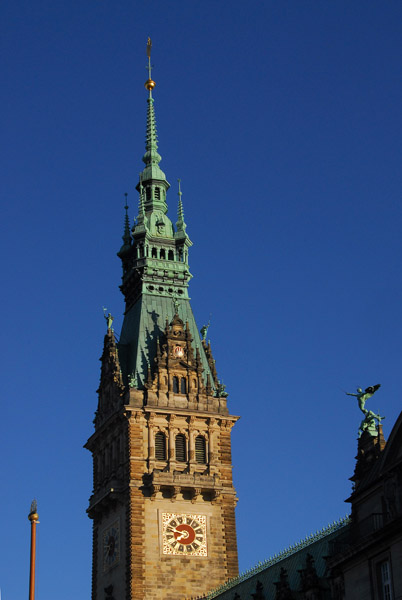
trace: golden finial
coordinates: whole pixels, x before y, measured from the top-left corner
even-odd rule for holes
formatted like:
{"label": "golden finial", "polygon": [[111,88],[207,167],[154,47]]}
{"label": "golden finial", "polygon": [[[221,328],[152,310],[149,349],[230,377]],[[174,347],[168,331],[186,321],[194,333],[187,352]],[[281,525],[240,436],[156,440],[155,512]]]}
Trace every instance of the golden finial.
{"label": "golden finial", "polygon": [[37,511],[37,501],[34,499],[31,504],[30,512],[28,516],[28,519],[31,521],[38,522],[39,517]]}
{"label": "golden finial", "polygon": [[155,81],[152,80],[151,75],[151,54],[152,42],[150,37],[148,37],[147,44],[148,70],[149,77],[148,79],[145,83],[145,87],[150,93],[156,84]]}

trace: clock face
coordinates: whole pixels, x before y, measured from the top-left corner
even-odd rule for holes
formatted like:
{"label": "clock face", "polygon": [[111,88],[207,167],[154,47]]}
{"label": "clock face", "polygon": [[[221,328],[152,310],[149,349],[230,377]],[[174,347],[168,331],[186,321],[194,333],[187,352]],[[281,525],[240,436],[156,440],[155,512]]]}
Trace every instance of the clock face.
{"label": "clock face", "polygon": [[163,554],[169,555],[192,556],[207,556],[206,515],[184,514],[162,513],[162,530]]}
{"label": "clock face", "polygon": [[119,521],[117,521],[103,531],[103,567],[105,571],[112,567],[119,561],[120,555],[120,538]]}
{"label": "clock face", "polygon": [[180,346],[175,346],[173,352],[175,357],[180,358],[182,358],[184,355],[184,351],[182,347]]}

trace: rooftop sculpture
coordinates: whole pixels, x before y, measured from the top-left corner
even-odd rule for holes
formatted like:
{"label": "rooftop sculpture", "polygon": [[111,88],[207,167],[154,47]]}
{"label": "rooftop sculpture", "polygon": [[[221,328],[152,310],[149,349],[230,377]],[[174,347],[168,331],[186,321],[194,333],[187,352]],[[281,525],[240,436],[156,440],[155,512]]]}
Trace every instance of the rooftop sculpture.
{"label": "rooftop sculpture", "polygon": [[360,388],[357,388],[357,393],[351,393],[345,392],[346,394],[357,398],[359,408],[365,416],[360,425],[358,433],[359,439],[366,430],[371,437],[377,437],[378,433],[378,426],[385,417],[380,416],[380,415],[366,409],[365,405],[368,399],[370,399],[381,386],[381,384],[376,384],[376,385],[367,387],[364,391]]}

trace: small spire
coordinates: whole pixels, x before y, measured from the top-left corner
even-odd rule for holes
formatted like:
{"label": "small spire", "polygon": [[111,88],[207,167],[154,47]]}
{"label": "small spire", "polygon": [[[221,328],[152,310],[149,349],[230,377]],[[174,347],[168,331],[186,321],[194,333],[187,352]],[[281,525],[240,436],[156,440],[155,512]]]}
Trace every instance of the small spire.
{"label": "small spire", "polygon": [[177,231],[181,231],[185,232],[186,228],[186,225],[184,221],[184,213],[182,199],[181,185],[181,181],[182,180],[178,179],[178,194],[179,198],[178,203],[178,209],[177,213],[178,215],[178,219],[176,224],[177,228]]}
{"label": "small spire", "polygon": [[123,237],[122,235],[123,244],[118,254],[120,256],[130,249],[132,244],[132,240],[130,232],[130,228],[128,212],[128,208],[127,199],[128,195],[129,194],[125,193],[125,203],[124,210],[125,208],[124,226]]}
{"label": "small spire", "polygon": [[144,188],[142,184],[142,173],[140,173],[139,180],[139,205],[137,222],[141,225],[144,224],[145,218],[144,196]]}

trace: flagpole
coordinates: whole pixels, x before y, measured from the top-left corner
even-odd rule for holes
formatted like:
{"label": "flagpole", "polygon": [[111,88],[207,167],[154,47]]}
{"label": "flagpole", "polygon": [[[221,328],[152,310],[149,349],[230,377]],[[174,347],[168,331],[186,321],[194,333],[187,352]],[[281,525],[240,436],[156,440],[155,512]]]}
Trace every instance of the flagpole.
{"label": "flagpole", "polygon": [[31,509],[28,518],[31,523],[31,535],[30,558],[30,570],[29,593],[29,600],[34,600],[35,592],[35,570],[36,548],[36,524],[40,522],[38,521],[39,517],[37,513],[37,504],[35,499],[31,504]]}

